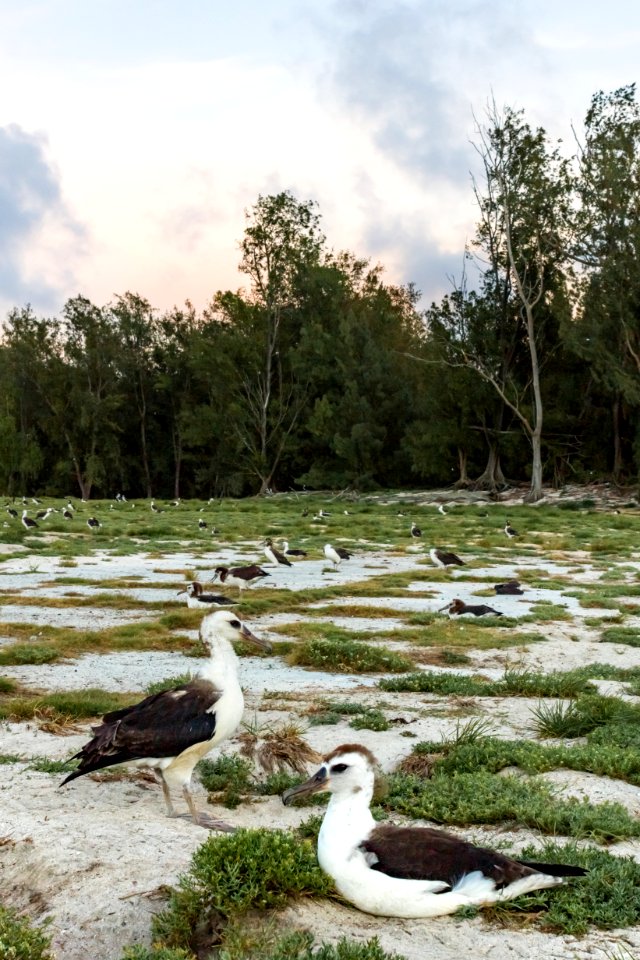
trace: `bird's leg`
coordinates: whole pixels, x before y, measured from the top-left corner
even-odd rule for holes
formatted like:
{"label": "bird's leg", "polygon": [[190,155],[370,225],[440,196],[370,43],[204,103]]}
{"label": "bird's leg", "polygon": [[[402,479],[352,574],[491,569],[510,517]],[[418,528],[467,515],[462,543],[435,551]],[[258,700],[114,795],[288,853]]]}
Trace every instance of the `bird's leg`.
{"label": "bird's leg", "polygon": [[161,779],[163,792],[167,811],[167,815],[170,817],[176,817],[176,812],[173,805],[171,797],[169,788],[164,779],[164,778]]}
{"label": "bird's leg", "polygon": [[226,832],[235,832],[235,827],[223,821],[214,819],[204,814],[198,813],[189,786],[185,784],[183,788],[183,795],[189,808],[190,814],[194,824],[210,829]]}

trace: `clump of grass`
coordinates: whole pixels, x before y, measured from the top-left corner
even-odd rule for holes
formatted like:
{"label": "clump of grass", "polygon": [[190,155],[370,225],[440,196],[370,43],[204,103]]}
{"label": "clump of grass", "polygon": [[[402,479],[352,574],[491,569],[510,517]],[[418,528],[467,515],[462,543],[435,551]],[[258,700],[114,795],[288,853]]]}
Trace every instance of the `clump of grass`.
{"label": "clump of grass", "polygon": [[574,799],[558,800],[546,784],[510,776],[498,777],[485,771],[472,773],[455,773],[451,776],[435,775],[428,782],[419,776],[396,773],[389,778],[389,791],[383,802],[385,809],[398,812],[413,818],[431,820],[437,823],[458,825],[512,823],[536,829],[543,833],[594,839],[603,842],[640,835],[640,824],[620,804],[608,803],[592,805]]}
{"label": "clump of grass", "polygon": [[232,834],[210,838],[194,853],[189,871],[181,877],[177,889],[173,890],[168,908],[153,919],[154,938],[164,947],[196,950],[198,936],[214,930],[231,917],[248,911],[282,907],[289,899],[305,896],[326,896],[332,892],[332,882],[318,867],[314,845],[287,831],[266,829],[250,830],[241,829]]}
{"label": "clump of grass", "polygon": [[358,730],[365,729],[381,732],[390,729],[391,725],[381,710],[371,708],[366,710],[360,715],[353,718],[350,722],[351,727]]}
{"label": "clump of grass", "polygon": [[4,694],[13,692],[16,688],[16,682],[6,677],[0,677],[0,694]]}
{"label": "clump of grass", "polygon": [[330,672],[358,673],[381,672],[401,672],[410,670],[413,664],[408,658],[392,651],[385,647],[375,647],[367,643],[356,641],[344,641],[312,640],[301,643],[294,648],[289,657],[289,663],[296,665],[308,666]]}
{"label": "clump of grass", "polygon": [[184,673],[173,677],[169,677],[159,681],[153,682],[145,688],[145,694],[150,695],[162,692],[187,683],[191,681],[193,677],[191,673]]}
{"label": "clump of grass", "polygon": [[234,809],[251,790],[253,781],[252,774],[252,764],[247,760],[241,757],[231,755],[227,756],[223,755],[214,760],[202,759],[196,768],[203,786],[211,793],[215,795],[215,800],[230,809]]}
{"label": "clump of grass", "polygon": [[40,644],[36,644],[16,643],[0,651],[0,664],[11,665],[24,665],[29,664],[36,665],[48,663],[59,659],[60,655],[56,648]]}
{"label": "clump of grass", "polygon": [[598,727],[627,721],[636,723],[640,721],[640,708],[615,697],[605,697],[593,694],[581,697],[567,705],[561,703],[551,704],[541,704],[533,711],[536,730],[540,736],[572,739],[587,735]]}
{"label": "clump of grass", "polygon": [[443,695],[482,696],[492,697],[513,696],[548,697],[574,697],[590,689],[589,678],[580,671],[555,672],[544,674],[531,671],[507,671],[499,681],[490,681],[483,678],[454,673],[423,671],[398,678],[384,678],[378,684],[383,690],[398,692],[406,691],[432,693]]}
{"label": "clump of grass", "polygon": [[50,951],[50,937],[41,929],[34,927],[28,919],[19,915],[15,910],[0,905],[0,947],[2,956],[10,960],[53,960]]}
{"label": "clump of grass", "polygon": [[44,757],[31,758],[28,768],[41,772],[55,775],[70,772],[77,768],[77,761],[73,760],[54,760]]}
{"label": "clump of grass", "polygon": [[93,688],[85,690],[55,692],[43,695],[24,695],[9,697],[0,701],[0,719],[27,720],[43,714],[50,720],[75,720],[85,718],[97,717],[135,702],[137,696],[133,694],[119,694]]}
{"label": "clump of grass", "polygon": [[545,930],[579,937],[585,935],[591,927],[609,930],[635,925],[640,921],[640,864],[627,857],[613,856],[604,851],[549,842],[541,848],[529,847],[519,852],[519,858],[536,860],[540,862],[558,862],[585,867],[589,873],[573,883],[535,893],[501,905],[498,911],[487,911],[486,916],[500,918],[537,914],[537,925]]}
{"label": "clump of grass", "polygon": [[637,628],[616,626],[603,631],[601,637],[601,642],[606,642],[617,643],[634,647],[640,647],[640,630]]}

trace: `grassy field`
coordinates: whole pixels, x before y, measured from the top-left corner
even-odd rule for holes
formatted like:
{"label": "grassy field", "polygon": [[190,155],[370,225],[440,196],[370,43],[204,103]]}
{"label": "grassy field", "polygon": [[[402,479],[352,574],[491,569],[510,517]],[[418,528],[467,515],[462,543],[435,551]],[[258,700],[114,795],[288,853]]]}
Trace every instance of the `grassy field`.
{"label": "grassy field", "polygon": [[[454,505],[444,517],[433,502],[390,494],[361,499],[294,494],[244,501],[157,503],[158,513],[147,502],[78,504],[73,520],[54,514],[31,533],[8,516],[0,540],[0,721],[33,724],[50,736],[79,735],[91,719],[140,698],[140,692],[101,679],[77,689],[54,685],[55,671],[96,655],[198,656],[199,611],[188,610],[178,592],[195,578],[210,585],[215,565],[259,562],[271,576],[239,599],[238,614],[258,631],[266,630],[275,647],[269,684],[252,701],[253,717],[235,748],[288,731],[321,752],[341,742],[361,740],[379,755],[390,777],[377,816],[426,820],[459,828],[508,829],[514,838],[569,844],[560,854],[591,866],[586,881],[483,913],[486,924],[583,936],[590,930],[638,927],[640,894],[640,807],[615,791],[640,787],[640,668],[640,593],[639,512],[631,507],[616,513],[587,499],[537,507],[509,506],[509,519],[521,535],[513,541],[504,536],[505,507],[493,504]],[[156,951],[131,947],[123,958],[200,957],[195,918],[213,903],[223,932],[215,951],[232,960],[246,956],[308,956],[312,941],[291,941],[283,954],[269,929],[274,909],[299,896],[335,896],[309,857],[273,881],[270,896],[229,891],[214,893],[211,879],[230,842],[253,861],[273,845],[299,844],[290,828],[275,832],[249,826],[234,840],[214,836],[202,847],[155,926]],[[202,768],[202,781],[214,802],[233,810],[239,827],[253,821],[255,805],[277,802],[277,794],[299,776],[290,770],[265,772],[227,748],[229,755]],[[60,777],[77,745],[50,755],[13,747],[9,737],[0,757],[0,769]],[[559,791],[547,777],[557,772],[604,779],[611,799]],[[308,557],[288,569],[269,567],[260,545],[267,536],[305,550]],[[496,607],[504,616],[451,620],[439,609],[454,596]],[[299,694],[283,681],[290,670],[309,671],[323,694]],[[454,571],[435,569],[427,553],[432,546],[455,551],[465,563]],[[257,908],[265,914],[249,947],[238,934],[238,917]],[[523,597],[497,597],[493,584],[517,577],[525,590]],[[323,557],[328,542],[354,553],[337,571]],[[141,687],[150,691],[186,678],[178,671]],[[631,861],[605,849],[623,839],[632,853]],[[9,918],[6,926],[27,941],[31,933]],[[313,839],[319,822],[315,813],[302,833]],[[376,958],[382,948],[371,942],[361,957]],[[339,677],[353,678],[347,695],[336,687]],[[424,531],[419,541],[409,536],[412,520]],[[91,515],[103,524],[96,532],[85,525]]]}

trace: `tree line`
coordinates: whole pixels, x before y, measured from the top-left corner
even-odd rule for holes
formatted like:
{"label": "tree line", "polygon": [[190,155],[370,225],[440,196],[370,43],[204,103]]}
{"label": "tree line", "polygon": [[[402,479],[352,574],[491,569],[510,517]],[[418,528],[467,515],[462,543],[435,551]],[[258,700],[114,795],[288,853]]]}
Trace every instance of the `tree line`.
{"label": "tree line", "polygon": [[239,256],[250,289],[218,292],[200,313],[189,303],[161,314],[140,294],[128,292],[99,307],[81,295],[67,301],[59,317],[37,317],[29,305],[10,311],[0,341],[0,487],[8,495],[35,493],[90,496],[236,496],[301,486],[364,489],[455,483],[497,489],[514,480],[529,480],[531,501],[540,498],[543,482],[561,483],[608,477],[619,483],[636,477],[640,450],[640,109],[634,85],[594,95],[571,157],[540,128],[531,128],[522,111],[490,107],[475,133],[481,173],[472,183],[479,217],[463,275],[442,300],[421,311],[416,288],[386,283],[382,268],[349,252],[334,253],[326,242],[317,205],[286,192],[260,197],[248,212]]}

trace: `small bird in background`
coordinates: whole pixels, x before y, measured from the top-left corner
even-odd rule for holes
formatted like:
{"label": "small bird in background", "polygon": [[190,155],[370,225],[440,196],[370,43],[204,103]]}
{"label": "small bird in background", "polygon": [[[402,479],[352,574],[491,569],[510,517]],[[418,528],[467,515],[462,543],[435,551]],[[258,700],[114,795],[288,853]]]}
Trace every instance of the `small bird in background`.
{"label": "small bird in background", "polygon": [[87,521],[87,525],[92,531],[97,530],[101,528],[101,524],[99,520],[94,517],[90,517]]}
{"label": "small bird in background", "polygon": [[200,530],[204,530],[207,529],[207,523],[203,518],[199,518],[198,522],[198,526]]}
{"label": "small bird in background", "polygon": [[26,530],[30,530],[34,529],[38,527],[38,523],[27,515],[27,509],[23,510],[21,521]]}
{"label": "small bird in background", "polygon": [[445,508],[444,504],[441,503],[438,507],[438,511],[441,515],[445,516],[449,513],[448,512]]}
{"label": "small bird in background", "polygon": [[412,521],[411,530],[411,536],[414,538],[418,538],[422,537],[422,530]]}
{"label": "small bird in background", "polygon": [[297,548],[290,548],[288,541],[284,540],[282,542],[283,548],[283,552],[286,556],[290,556],[296,558],[303,558],[307,557],[307,551]]}
{"label": "small bird in background", "polygon": [[504,529],[504,533],[506,534],[507,538],[512,539],[519,536],[518,531],[513,528],[510,524],[507,518]]}

